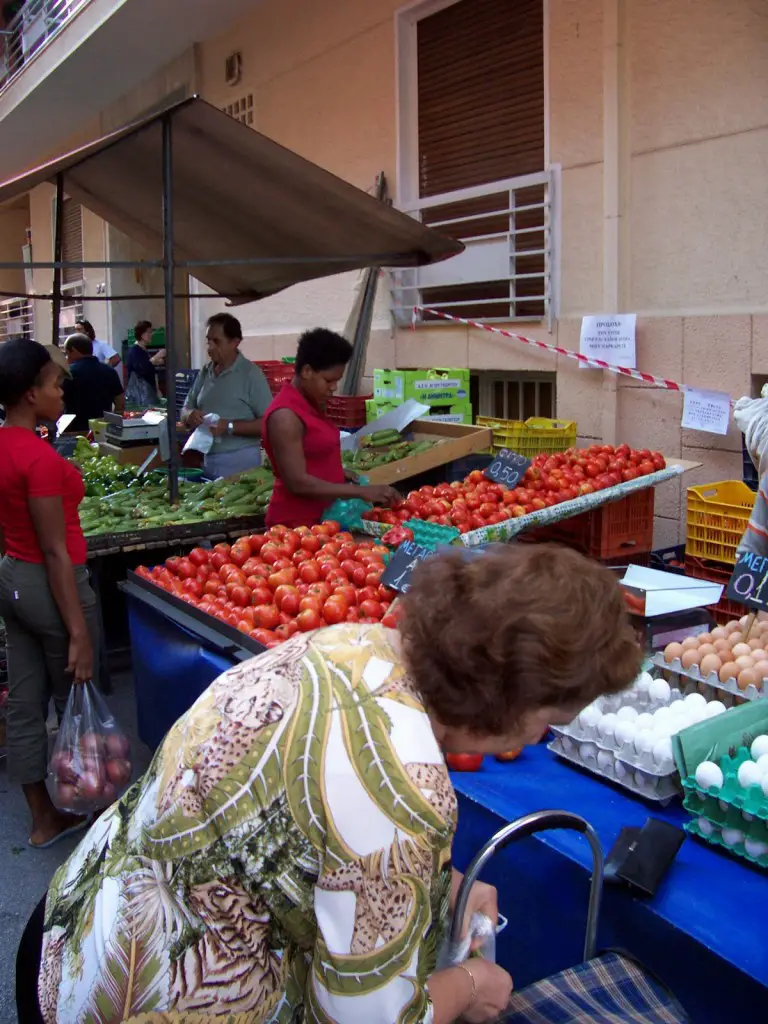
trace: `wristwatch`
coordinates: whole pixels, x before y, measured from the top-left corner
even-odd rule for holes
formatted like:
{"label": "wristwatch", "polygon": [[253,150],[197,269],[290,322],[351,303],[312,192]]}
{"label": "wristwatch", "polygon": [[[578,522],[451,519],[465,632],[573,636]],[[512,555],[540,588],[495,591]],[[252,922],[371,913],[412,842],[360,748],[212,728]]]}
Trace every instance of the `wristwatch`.
{"label": "wristwatch", "polygon": [[234,434],[234,422],[230,420],[227,424],[227,435],[229,436],[233,436]]}

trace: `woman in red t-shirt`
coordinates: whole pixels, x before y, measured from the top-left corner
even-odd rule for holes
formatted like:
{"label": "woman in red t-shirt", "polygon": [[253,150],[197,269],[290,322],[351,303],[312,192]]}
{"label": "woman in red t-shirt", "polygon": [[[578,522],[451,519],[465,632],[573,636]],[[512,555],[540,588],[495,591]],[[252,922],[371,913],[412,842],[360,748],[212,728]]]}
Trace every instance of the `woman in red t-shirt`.
{"label": "woman in red t-shirt", "polygon": [[332,331],[317,328],[302,335],[299,341],[293,380],[285,385],[264,413],[263,443],[276,476],[274,489],[266,517],[267,526],[279,524],[291,527],[319,523],[323,513],[335,499],[359,498],[372,503],[389,504],[400,499],[393,487],[378,485],[362,487],[348,481],[341,462],[340,431],[323,415],[327,399],[334,394],[352,353],[352,347],[346,339]]}
{"label": "woman in red t-shirt", "polygon": [[22,786],[32,817],[29,845],[43,848],[85,825],[84,820],[56,810],[46,788],[48,746],[46,724],[48,703],[52,697],[60,718],[64,710],[72,681],[80,684],[93,676],[93,653],[98,636],[96,598],[90,586],[86,560],[86,543],[79,523],[78,506],[86,491],[80,472],[34,432],[40,420],[56,421],[63,412],[62,371],[43,346],[31,341],[9,341],[0,346],[0,402],[7,416],[0,432],[0,540],[0,614],[5,621],[8,663],[7,750],[10,777]]}

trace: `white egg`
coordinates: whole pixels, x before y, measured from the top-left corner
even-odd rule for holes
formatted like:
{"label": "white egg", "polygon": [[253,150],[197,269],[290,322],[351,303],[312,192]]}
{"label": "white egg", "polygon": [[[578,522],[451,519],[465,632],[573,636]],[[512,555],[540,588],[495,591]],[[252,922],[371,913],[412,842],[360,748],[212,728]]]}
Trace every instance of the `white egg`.
{"label": "white egg", "polygon": [[628,773],[627,768],[623,762],[616,760],[614,767],[614,771],[617,779],[621,779],[625,778]]}
{"label": "white egg", "polygon": [[706,717],[709,718],[715,717],[723,713],[727,710],[724,704],[718,700],[713,700],[706,704]]}
{"label": "white egg", "polygon": [[645,774],[639,771],[635,771],[633,778],[636,786],[641,789],[646,789],[651,788],[653,784],[653,780],[649,779]]}
{"label": "white egg", "polygon": [[617,720],[617,714],[610,712],[607,714],[603,715],[598,725],[598,732],[601,738],[608,741],[612,740],[614,736],[614,731]]}
{"label": "white egg", "polygon": [[759,786],[764,773],[756,763],[750,760],[742,763],[739,768],[737,774],[739,784],[743,789]]}
{"label": "white egg", "polygon": [[683,717],[689,713],[685,700],[678,700],[673,702],[669,705],[670,711],[673,717]]}
{"label": "white egg", "polygon": [[752,743],[750,750],[752,758],[756,761],[765,754],[768,754],[768,735],[759,735]]}
{"label": "white egg", "polygon": [[746,838],[744,841],[745,852],[755,859],[765,856],[768,852],[768,844],[762,842],[757,840]]}
{"label": "white egg", "polygon": [[617,746],[621,747],[624,745],[632,742],[636,734],[635,723],[627,721],[620,721],[616,723],[615,734],[615,739]]}
{"label": "white egg", "polygon": [[696,782],[701,789],[707,790],[711,788],[721,788],[724,781],[723,773],[719,766],[713,762],[709,761],[704,761],[697,767],[695,775]]}
{"label": "white egg", "polygon": [[653,761],[661,770],[665,770],[673,765],[673,755],[671,738],[663,738],[655,741],[652,751]]}
{"label": "white egg", "polygon": [[652,732],[652,736],[657,740],[670,737],[676,734],[679,730],[679,724],[673,720],[666,720],[656,725]]}
{"label": "white egg", "polygon": [[589,731],[597,726],[602,716],[601,711],[593,704],[585,708],[578,717],[578,722],[582,729]]}
{"label": "white egg", "polygon": [[704,709],[706,705],[706,698],[701,694],[697,692],[693,692],[684,698],[684,703],[687,707],[692,708],[700,707],[700,708]]}
{"label": "white egg", "polygon": [[703,817],[699,817],[697,822],[700,832],[705,836],[711,836],[715,831],[715,826],[707,819]]}
{"label": "white egg", "polygon": [[653,715],[647,712],[640,713],[634,724],[636,729],[639,731],[650,729],[653,727]]}
{"label": "white egg", "polygon": [[749,823],[754,820],[754,815],[751,814],[745,811],[742,811],[742,817],[745,822]]}
{"label": "white egg", "polygon": [[724,843],[729,847],[733,847],[744,841],[744,835],[740,830],[733,828],[724,828],[721,833]]}
{"label": "white egg", "polygon": [[614,757],[612,753],[604,750],[599,750],[597,757],[597,764],[600,769],[604,771],[610,771],[613,767],[614,761]]}
{"label": "white egg", "polygon": [[635,688],[641,693],[647,693],[654,680],[650,673],[643,671],[637,678],[635,684]]}
{"label": "white egg", "polygon": [[697,724],[707,719],[707,714],[706,707],[695,707],[689,717],[690,717],[691,724]]}
{"label": "white egg", "polygon": [[598,750],[597,746],[592,743],[582,743],[579,747],[579,756],[584,762],[596,759]]}
{"label": "white egg", "polygon": [[574,751],[575,747],[573,740],[566,736],[562,736],[560,741],[562,748],[565,753],[571,753]]}
{"label": "white egg", "polygon": [[649,695],[651,699],[665,702],[669,701],[671,692],[669,684],[664,679],[654,679],[649,688]]}
{"label": "white egg", "polygon": [[635,708],[628,706],[622,706],[617,713],[618,722],[634,722],[639,716],[637,711]]}
{"label": "white egg", "polygon": [[768,754],[763,754],[756,760],[756,764],[763,774],[764,773],[768,772]]}
{"label": "white egg", "polygon": [[662,706],[654,712],[652,718],[653,718],[654,728],[660,723],[672,718],[672,709],[668,706]]}
{"label": "white egg", "polygon": [[646,730],[635,735],[634,746],[637,754],[641,756],[651,752],[658,739],[655,733]]}
{"label": "white egg", "polygon": [[768,774],[764,774],[761,779],[760,785],[764,796],[768,797]]}

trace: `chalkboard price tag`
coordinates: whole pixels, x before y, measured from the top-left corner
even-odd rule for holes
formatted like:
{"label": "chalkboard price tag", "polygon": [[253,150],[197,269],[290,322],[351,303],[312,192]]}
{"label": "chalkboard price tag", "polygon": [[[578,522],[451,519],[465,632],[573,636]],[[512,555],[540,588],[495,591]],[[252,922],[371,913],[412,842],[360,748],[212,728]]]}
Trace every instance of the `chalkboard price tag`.
{"label": "chalkboard price tag", "polygon": [[494,457],[493,461],[484,471],[486,477],[501,486],[512,489],[518,486],[528,468],[532,465],[531,460],[513,451],[506,449],[501,449]]}
{"label": "chalkboard price tag", "polygon": [[768,558],[751,552],[744,552],[739,557],[726,588],[725,597],[758,611],[768,610]]}
{"label": "chalkboard price tag", "polygon": [[411,575],[419,563],[432,556],[435,552],[429,548],[418,544],[413,541],[406,540],[401,543],[394,553],[381,578],[381,584],[400,593],[407,593],[411,586],[410,579]]}

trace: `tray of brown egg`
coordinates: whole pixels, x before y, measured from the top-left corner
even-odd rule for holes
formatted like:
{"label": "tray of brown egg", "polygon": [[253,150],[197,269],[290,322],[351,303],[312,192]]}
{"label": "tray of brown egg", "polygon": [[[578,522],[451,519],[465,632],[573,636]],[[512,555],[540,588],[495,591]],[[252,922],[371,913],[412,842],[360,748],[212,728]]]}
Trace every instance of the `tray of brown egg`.
{"label": "tray of brown egg", "polygon": [[768,620],[749,615],[715,628],[710,632],[688,637],[681,642],[670,643],[663,651],[656,654],[652,660],[657,666],[748,700],[752,700],[765,696],[768,691]]}

